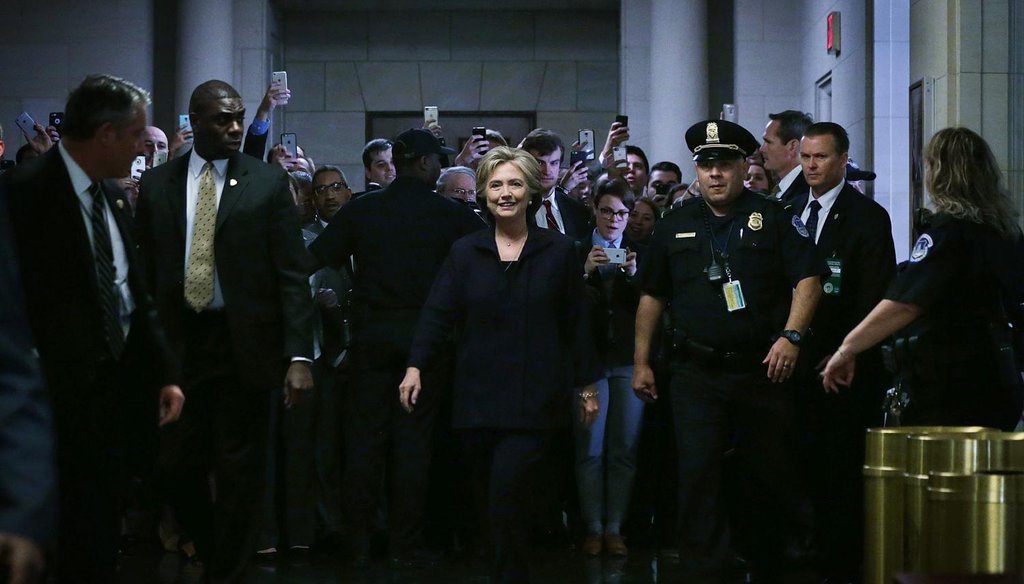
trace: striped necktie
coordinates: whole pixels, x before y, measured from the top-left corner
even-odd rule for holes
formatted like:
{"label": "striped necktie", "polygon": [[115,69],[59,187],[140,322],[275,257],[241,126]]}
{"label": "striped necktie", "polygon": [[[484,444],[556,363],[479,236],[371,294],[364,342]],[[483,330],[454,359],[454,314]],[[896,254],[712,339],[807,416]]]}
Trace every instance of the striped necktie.
{"label": "striped necktie", "polygon": [[552,204],[550,200],[544,200],[543,204],[546,210],[546,216],[547,228],[556,231],[560,231],[557,221],[553,214]]}
{"label": "striped necktie", "polygon": [[105,210],[105,200],[100,183],[96,182],[90,186],[89,192],[92,197],[91,217],[94,257],[96,264],[98,295],[103,314],[104,334],[110,354],[115,360],[119,359],[124,349],[125,341],[120,315],[120,301],[116,283],[116,269],[114,265],[111,238]]}

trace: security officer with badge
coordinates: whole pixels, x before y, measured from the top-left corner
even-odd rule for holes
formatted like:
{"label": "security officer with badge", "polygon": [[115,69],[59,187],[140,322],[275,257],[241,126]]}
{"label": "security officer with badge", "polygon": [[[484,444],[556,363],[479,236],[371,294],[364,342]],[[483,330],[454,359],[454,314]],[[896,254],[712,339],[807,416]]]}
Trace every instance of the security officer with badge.
{"label": "security officer with badge", "polygon": [[911,252],[909,261],[901,264],[884,297],[842,341],[825,368],[823,382],[828,389],[843,390],[863,374],[858,356],[892,335],[882,349],[888,365],[897,376],[898,392],[887,405],[890,414],[899,414],[902,425],[989,426],[1011,431],[1018,422],[1024,403],[1024,386],[1021,379],[1024,335],[1024,237],[1016,221],[1015,203],[1003,187],[1000,170],[991,149],[982,137],[967,128],[947,128],[936,133],[925,150],[926,185],[935,214]]}
{"label": "security officer with badge", "polygon": [[743,188],[747,158],[759,145],[749,131],[729,121],[711,120],[697,123],[686,132],[686,143],[693,153],[703,198],[690,199],[665,217],[655,231],[641,276],[641,296],[636,321],[634,392],[649,402],[659,398],[649,360],[652,337],[667,305],[676,328],[671,395],[678,453],[681,564],[686,582],[721,582],[730,541],[722,477],[724,453],[735,448],[735,462],[745,480],[727,488],[742,496],[751,540],[746,551],[762,582],[778,582],[786,521],[791,514],[792,472],[789,459],[794,400],[791,378],[800,353],[801,342],[822,292],[822,278],[830,272],[816,256],[814,243],[800,219],[778,204]]}

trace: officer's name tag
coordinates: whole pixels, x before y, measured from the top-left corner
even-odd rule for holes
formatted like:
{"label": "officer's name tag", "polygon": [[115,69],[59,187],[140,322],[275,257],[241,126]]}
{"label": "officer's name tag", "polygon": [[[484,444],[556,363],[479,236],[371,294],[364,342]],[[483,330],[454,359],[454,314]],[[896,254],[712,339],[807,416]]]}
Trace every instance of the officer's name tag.
{"label": "officer's name tag", "polygon": [[726,300],[728,311],[731,312],[744,309],[746,305],[740,282],[737,280],[723,284],[723,293]]}
{"label": "officer's name tag", "polygon": [[675,234],[675,238],[679,239],[686,238],[693,238],[696,236],[696,232],[681,232]]}
{"label": "officer's name tag", "polygon": [[823,285],[823,292],[828,295],[839,295],[841,290],[842,258],[834,257],[826,260],[827,265],[831,271],[831,274]]}

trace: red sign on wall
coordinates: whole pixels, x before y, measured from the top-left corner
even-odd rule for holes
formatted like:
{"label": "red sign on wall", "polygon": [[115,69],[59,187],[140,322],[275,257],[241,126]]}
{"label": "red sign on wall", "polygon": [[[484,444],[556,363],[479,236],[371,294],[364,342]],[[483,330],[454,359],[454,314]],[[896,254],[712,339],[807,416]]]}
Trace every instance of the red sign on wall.
{"label": "red sign on wall", "polygon": [[838,55],[840,51],[840,12],[830,12],[827,18],[827,53],[834,55]]}

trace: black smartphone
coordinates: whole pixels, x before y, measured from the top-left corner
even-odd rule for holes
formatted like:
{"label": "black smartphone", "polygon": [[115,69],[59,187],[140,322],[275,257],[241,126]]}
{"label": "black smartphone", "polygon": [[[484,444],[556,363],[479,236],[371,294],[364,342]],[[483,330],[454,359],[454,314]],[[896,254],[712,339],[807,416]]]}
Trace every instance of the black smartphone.
{"label": "black smartphone", "polygon": [[49,125],[54,127],[57,131],[58,135],[62,135],[62,127],[64,112],[51,112],[49,115]]}
{"label": "black smartphone", "polygon": [[573,150],[570,154],[570,165],[574,165],[578,162],[585,162],[588,160],[592,159],[592,152],[588,152],[584,150]]}
{"label": "black smartphone", "polygon": [[480,136],[485,138],[486,140],[486,128],[484,127],[474,127],[471,133],[475,136]]}
{"label": "black smartphone", "polygon": [[619,123],[624,126],[628,126],[628,116],[626,115],[617,115],[615,119],[615,121]]}

